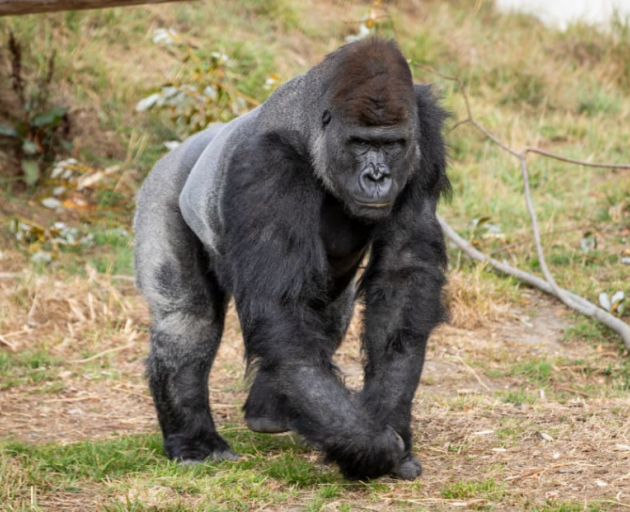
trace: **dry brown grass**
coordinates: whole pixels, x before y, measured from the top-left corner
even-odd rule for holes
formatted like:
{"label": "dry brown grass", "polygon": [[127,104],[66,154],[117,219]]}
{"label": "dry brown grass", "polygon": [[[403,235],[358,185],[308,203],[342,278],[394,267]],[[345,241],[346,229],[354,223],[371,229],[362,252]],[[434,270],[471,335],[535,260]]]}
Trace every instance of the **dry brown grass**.
{"label": "dry brown grass", "polygon": [[483,274],[486,270],[480,266],[471,271],[467,272],[457,269],[449,273],[449,279],[446,294],[450,312],[450,324],[458,328],[475,329],[488,326],[490,322],[496,321],[508,314],[510,307],[505,293],[501,294],[500,287],[488,279],[484,279]]}
{"label": "dry brown grass", "polygon": [[[566,339],[565,329],[574,324],[566,310],[544,296],[489,278],[484,268],[465,268],[455,261],[447,293],[453,317],[432,336],[422,383],[413,408],[417,451],[426,471],[418,482],[400,482],[385,478],[367,485],[340,484],[340,493],[315,505],[323,485],[312,484],[296,491],[285,479],[265,474],[266,467],[255,468],[265,478],[258,491],[243,496],[251,510],[452,510],[456,508],[563,512],[630,509],[630,409],[624,371],[630,372],[618,346],[596,333],[590,340]],[[54,273],[2,278],[1,273],[20,272],[25,266],[25,256],[4,246],[0,269],[0,357],[15,358],[16,367],[0,377],[0,440],[66,443],[158,431],[142,371],[147,347],[148,312],[132,284],[87,270],[85,277]],[[487,3],[421,1],[391,2],[400,39],[415,61],[433,64],[444,72],[456,72],[469,84],[473,109],[483,122],[512,146],[533,144],[603,160],[628,148],[619,123],[628,113],[628,103],[613,83],[600,83],[602,92],[612,93],[611,115],[576,111],[586,79],[619,80],[620,62],[605,55],[611,40],[582,42],[575,31],[562,38],[518,17],[500,17],[486,9]],[[74,99],[81,132],[75,149],[122,161],[133,167],[146,142],[144,125],[132,114],[135,101],[170,74],[175,63],[149,42],[152,28],[172,26],[215,45],[224,37],[271,47],[278,56],[273,71],[285,79],[310,66],[338,45],[369,7],[362,2],[309,0],[293,4],[300,24],[294,29],[265,31],[253,17],[245,24],[224,1],[208,2],[198,9],[192,3],[114,12],[100,11],[77,19],[83,26],[73,34],[61,14],[40,25],[59,46],[73,49],[60,57],[61,92]],[[7,506],[56,511],[89,510],[136,498],[147,507],[190,509],[208,504],[212,496],[241,485],[241,472],[219,490],[207,473],[198,480],[211,483],[198,494],[181,490],[186,474],[174,483],[151,468],[100,483],[83,479],[80,490],[32,483],[30,472],[13,456],[0,457],[0,499],[19,489],[25,501]],[[460,229],[474,216],[487,215],[502,223],[507,244],[525,240],[529,231],[516,172],[507,157],[486,146],[467,128],[457,129],[451,170],[457,193],[451,205],[441,205]],[[598,175],[582,169],[554,172],[540,163],[536,199],[548,231],[589,224],[610,189],[620,189],[626,175]],[[213,408],[220,428],[244,431],[240,408],[245,398],[242,339],[235,313],[230,308],[223,343],[210,380]],[[360,324],[357,316],[337,357],[349,387],[361,387]],[[581,271],[587,286],[619,286],[600,273],[578,270],[562,277],[571,283]],[[317,452],[299,454],[323,475],[335,470],[322,465]],[[460,115],[463,107],[443,82],[447,104]],[[113,128],[112,115],[130,131],[101,133],[101,124]],[[50,211],[29,207],[27,218],[49,220]],[[579,228],[573,239],[563,238],[555,242],[579,251]],[[15,204],[1,201],[0,214],[15,214]],[[506,258],[528,258],[528,243],[518,253],[503,253]],[[261,451],[270,459],[281,459],[283,450]],[[622,267],[609,270],[614,280],[623,281]],[[283,502],[273,502],[277,492],[293,493]],[[55,358],[34,368],[41,353]],[[480,240],[485,249],[495,249],[490,240]],[[37,37],[33,45],[43,45],[46,39]],[[627,218],[620,209],[618,223]]]}
{"label": "dry brown grass", "polygon": [[[353,491],[330,503],[326,510],[340,510],[344,502],[371,510],[388,510],[392,507],[424,507],[434,510],[448,510],[459,503],[474,509],[506,503],[507,510],[548,502],[607,503],[612,511],[630,495],[630,409],[627,396],[610,392],[609,382],[602,372],[584,373],[574,360],[584,360],[601,369],[615,362],[615,352],[587,347],[582,342],[562,342],[564,328],[569,325],[561,307],[536,293],[527,293],[523,304],[509,306],[492,299],[492,286],[480,275],[455,273],[451,277],[451,302],[457,313],[453,324],[441,327],[432,338],[423,380],[414,409],[417,450],[426,470],[419,485],[383,479],[376,491]],[[62,359],[43,381],[21,383],[0,391],[0,438],[25,440],[29,442],[93,440],[156,430],[155,417],[142,375],[147,343],[147,310],[129,282],[118,282],[88,270],[88,278],[29,275],[19,279],[0,279],[0,334],[18,352],[43,351]],[[210,381],[214,411],[219,424],[242,422],[240,408],[245,396],[242,342],[235,312],[230,308],[223,344]],[[78,495],[60,490],[37,490],[39,504],[46,503],[46,510],[81,510],[78,501],[95,508],[107,502],[95,486]],[[362,381],[359,342],[360,324],[356,317],[337,358],[351,387],[359,387]],[[555,366],[552,381],[544,384],[508,370],[519,363],[549,358]],[[5,459],[0,470],[0,486],[17,485],[26,477],[13,461]],[[142,484],[136,492],[145,504],[167,502],[175,495],[169,486],[149,492]],[[305,501],[292,501],[291,510],[304,510]],[[201,501],[191,497],[190,507]],[[561,367],[558,355],[568,362]],[[544,312],[528,318],[532,311]]]}

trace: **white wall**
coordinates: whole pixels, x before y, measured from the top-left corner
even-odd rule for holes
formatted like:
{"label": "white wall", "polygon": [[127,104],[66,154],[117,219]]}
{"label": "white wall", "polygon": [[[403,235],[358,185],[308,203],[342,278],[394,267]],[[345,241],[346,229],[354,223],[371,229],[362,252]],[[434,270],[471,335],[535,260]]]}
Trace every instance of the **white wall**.
{"label": "white wall", "polygon": [[495,0],[495,4],[499,10],[508,11],[521,11],[533,14],[540,18],[544,23],[557,26],[564,30],[571,21],[582,20],[590,23],[606,25],[616,10],[623,17],[630,17],[630,0]]}

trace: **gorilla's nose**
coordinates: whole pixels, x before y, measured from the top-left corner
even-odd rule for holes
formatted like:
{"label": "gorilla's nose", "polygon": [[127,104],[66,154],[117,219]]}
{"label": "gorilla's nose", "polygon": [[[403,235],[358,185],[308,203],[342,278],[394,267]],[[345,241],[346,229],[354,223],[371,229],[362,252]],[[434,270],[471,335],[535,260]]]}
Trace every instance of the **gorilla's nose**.
{"label": "gorilla's nose", "polygon": [[387,167],[379,165],[380,166],[370,166],[361,173],[360,180],[361,187],[365,193],[376,201],[380,199],[386,199],[391,189],[392,183],[391,175]]}

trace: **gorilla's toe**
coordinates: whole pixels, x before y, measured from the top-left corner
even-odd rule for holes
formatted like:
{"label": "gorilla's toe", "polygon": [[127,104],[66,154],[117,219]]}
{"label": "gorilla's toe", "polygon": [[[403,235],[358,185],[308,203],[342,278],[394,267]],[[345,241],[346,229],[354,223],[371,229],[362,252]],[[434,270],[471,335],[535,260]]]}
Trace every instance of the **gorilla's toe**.
{"label": "gorilla's toe", "polygon": [[241,457],[232,451],[226,441],[221,438],[217,433],[208,433],[203,435],[189,436],[178,434],[168,435],[165,441],[165,450],[169,458],[184,464],[190,465],[200,463],[208,459],[216,461],[225,460],[235,460]]}
{"label": "gorilla's toe", "polygon": [[419,461],[411,454],[410,454],[401,460],[400,464],[396,467],[392,473],[392,476],[402,479],[408,480],[412,480],[420,476],[422,472],[422,467]]}
{"label": "gorilla's toe", "polygon": [[222,451],[212,452],[203,459],[194,458],[190,458],[184,455],[176,459],[180,465],[194,465],[201,464],[207,460],[217,461],[228,460],[238,460],[242,458],[241,456],[229,450]]}

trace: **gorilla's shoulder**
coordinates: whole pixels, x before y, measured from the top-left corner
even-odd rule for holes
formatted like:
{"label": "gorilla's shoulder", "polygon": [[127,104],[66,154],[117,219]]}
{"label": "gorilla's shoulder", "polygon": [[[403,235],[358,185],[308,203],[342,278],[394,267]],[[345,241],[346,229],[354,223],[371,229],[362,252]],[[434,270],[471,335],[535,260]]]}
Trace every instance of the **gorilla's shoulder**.
{"label": "gorilla's shoulder", "polygon": [[229,165],[235,172],[230,172],[229,176],[236,180],[265,179],[279,179],[288,175],[299,174],[311,169],[311,160],[306,142],[303,135],[296,130],[282,129],[273,129],[252,134],[251,137],[241,138],[239,146],[233,152]]}

